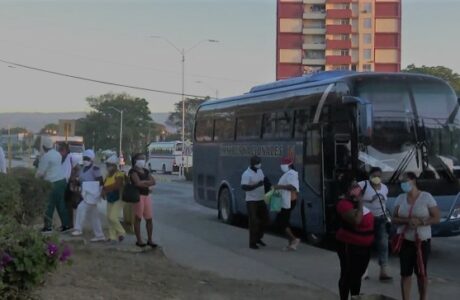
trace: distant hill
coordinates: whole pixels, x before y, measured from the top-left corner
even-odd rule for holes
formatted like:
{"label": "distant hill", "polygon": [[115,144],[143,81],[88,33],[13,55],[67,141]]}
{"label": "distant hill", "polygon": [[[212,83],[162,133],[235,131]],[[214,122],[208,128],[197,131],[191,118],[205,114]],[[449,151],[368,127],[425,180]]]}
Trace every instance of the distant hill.
{"label": "distant hill", "polygon": [[[15,127],[23,127],[33,132],[37,132],[47,124],[52,123],[57,123],[59,119],[77,119],[85,117],[86,113],[84,112],[74,112],[72,113],[0,113],[0,128]],[[164,112],[166,113],[154,113],[151,115],[153,120],[157,123],[164,125],[168,131],[172,133],[176,132],[175,126],[167,121],[170,113]]]}

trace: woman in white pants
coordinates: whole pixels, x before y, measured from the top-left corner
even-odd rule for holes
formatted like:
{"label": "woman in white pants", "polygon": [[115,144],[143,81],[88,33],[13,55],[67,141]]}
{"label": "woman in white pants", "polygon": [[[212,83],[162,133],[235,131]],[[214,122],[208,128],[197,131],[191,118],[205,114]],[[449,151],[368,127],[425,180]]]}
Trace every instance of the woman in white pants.
{"label": "woman in white pants", "polygon": [[91,240],[92,242],[105,241],[106,239],[101,224],[98,211],[97,204],[101,198],[101,191],[103,183],[103,179],[100,168],[94,165],[95,153],[90,148],[83,153],[83,168],[80,169],[79,180],[81,184],[82,198],[83,199],[77,207],[75,225],[74,227],[75,231],[71,234],[74,236],[82,235],[83,225],[88,216],[91,221],[94,236]]}

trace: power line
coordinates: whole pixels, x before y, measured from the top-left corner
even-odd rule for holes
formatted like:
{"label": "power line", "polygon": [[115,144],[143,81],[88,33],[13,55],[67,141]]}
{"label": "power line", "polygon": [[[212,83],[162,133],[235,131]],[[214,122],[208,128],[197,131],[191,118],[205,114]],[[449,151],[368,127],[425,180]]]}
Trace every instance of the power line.
{"label": "power line", "polygon": [[[128,88],[138,90],[148,91],[157,93],[173,95],[182,95],[182,93],[162,90],[154,89],[123,84],[106,81],[95,79],[79,76],[58,72],[40,68],[26,65],[1,59],[0,58],[0,62],[9,65],[46,73],[64,77],[70,78],[97,83],[101,84]],[[205,98],[205,96],[194,95],[190,94],[183,94],[188,97]]]}

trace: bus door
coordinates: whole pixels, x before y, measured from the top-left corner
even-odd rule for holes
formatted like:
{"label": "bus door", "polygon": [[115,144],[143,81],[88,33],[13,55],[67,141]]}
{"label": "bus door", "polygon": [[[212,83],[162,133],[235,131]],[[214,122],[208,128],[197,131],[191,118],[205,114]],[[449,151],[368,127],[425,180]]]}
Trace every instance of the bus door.
{"label": "bus door", "polygon": [[304,145],[303,181],[306,186],[306,190],[303,196],[303,226],[305,231],[309,233],[324,233],[325,231],[324,189],[324,164],[323,141],[323,127],[319,124],[315,124],[307,127]]}

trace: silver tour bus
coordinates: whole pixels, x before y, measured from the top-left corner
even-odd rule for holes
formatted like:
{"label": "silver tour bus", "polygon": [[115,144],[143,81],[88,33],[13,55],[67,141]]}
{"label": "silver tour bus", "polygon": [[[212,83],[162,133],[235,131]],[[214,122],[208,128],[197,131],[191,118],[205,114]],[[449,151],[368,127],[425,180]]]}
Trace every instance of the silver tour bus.
{"label": "silver tour bus", "polygon": [[333,233],[338,225],[334,207],[338,197],[338,179],[344,172],[352,172],[358,180],[363,179],[371,167],[378,166],[383,170],[383,180],[389,187],[389,206],[391,210],[395,199],[401,192],[398,181],[399,175],[406,171],[414,171],[420,178],[420,187],[434,195],[442,212],[442,223],[432,227],[435,235],[455,235],[460,233],[460,210],[459,189],[460,167],[460,126],[459,105],[453,89],[443,80],[425,75],[402,73],[359,73],[347,71],[333,71],[304,76],[254,87],[244,95],[224,99],[207,101],[201,105],[197,111],[194,132],[194,196],[197,202],[218,210],[218,217],[228,223],[233,223],[237,215],[247,215],[243,192],[240,187],[241,174],[247,168],[250,155],[259,155],[262,159],[262,169],[271,182],[275,184],[281,175],[280,158],[286,155],[294,158],[300,181],[300,201],[292,215],[292,225],[302,229],[310,242],[318,242],[329,233]]}

